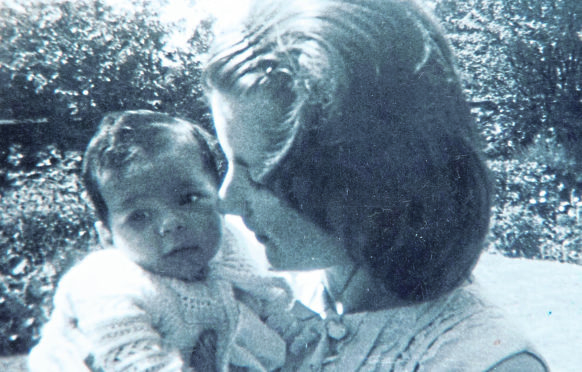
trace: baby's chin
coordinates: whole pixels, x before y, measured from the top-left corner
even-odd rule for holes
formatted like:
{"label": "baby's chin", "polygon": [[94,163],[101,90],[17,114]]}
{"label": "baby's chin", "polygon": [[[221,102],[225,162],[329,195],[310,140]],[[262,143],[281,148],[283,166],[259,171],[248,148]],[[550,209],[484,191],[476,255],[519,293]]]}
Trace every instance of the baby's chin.
{"label": "baby's chin", "polygon": [[[216,253],[209,250],[203,250],[196,248],[198,249],[186,249],[178,250],[160,260],[157,265],[158,273],[166,276],[185,281],[201,281],[206,279],[209,273],[209,263]],[[210,253],[214,253],[211,258]]]}
{"label": "baby's chin", "polygon": [[210,266],[206,265],[202,267],[201,267],[197,270],[192,270],[192,272],[188,273],[189,274],[182,279],[182,280],[189,281],[201,281],[205,280],[208,276],[209,271],[209,267]]}
{"label": "baby's chin", "polygon": [[208,265],[201,266],[197,265],[195,266],[189,267],[185,270],[180,270],[174,267],[172,268],[165,267],[163,268],[150,269],[149,271],[155,274],[166,277],[180,280],[190,282],[203,281],[207,279],[210,270]]}
{"label": "baby's chin", "polygon": [[191,282],[198,281],[202,281],[207,279],[209,271],[208,265],[194,268],[186,272],[178,273],[174,273],[174,278],[182,280]]}

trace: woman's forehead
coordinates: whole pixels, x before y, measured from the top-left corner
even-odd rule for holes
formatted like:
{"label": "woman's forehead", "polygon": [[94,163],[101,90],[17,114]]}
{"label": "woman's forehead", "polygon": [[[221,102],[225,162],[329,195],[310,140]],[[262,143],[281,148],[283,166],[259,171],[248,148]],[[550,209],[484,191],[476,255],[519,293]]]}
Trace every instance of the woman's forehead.
{"label": "woman's forehead", "polygon": [[238,159],[251,167],[262,166],[268,154],[272,153],[277,142],[276,135],[277,129],[280,125],[283,117],[282,111],[278,106],[273,104],[262,94],[258,92],[246,95],[236,96],[225,94],[218,92],[212,92],[210,99],[211,107],[218,139],[229,160]]}

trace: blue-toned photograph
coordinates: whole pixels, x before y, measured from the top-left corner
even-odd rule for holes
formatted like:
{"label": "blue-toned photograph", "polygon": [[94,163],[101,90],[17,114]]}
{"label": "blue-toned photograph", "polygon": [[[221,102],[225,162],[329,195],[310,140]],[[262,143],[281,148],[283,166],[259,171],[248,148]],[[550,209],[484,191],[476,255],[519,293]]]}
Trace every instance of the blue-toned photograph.
{"label": "blue-toned photograph", "polygon": [[6,0],[0,2],[0,370],[20,372],[214,371],[571,372],[582,368],[582,1],[572,0]]}

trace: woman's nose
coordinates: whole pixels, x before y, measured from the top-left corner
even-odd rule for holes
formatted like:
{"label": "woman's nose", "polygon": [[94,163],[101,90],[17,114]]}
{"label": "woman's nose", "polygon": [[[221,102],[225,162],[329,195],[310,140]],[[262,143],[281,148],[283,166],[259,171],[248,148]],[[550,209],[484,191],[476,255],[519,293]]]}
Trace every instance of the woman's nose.
{"label": "woman's nose", "polygon": [[222,214],[233,214],[242,216],[244,214],[246,202],[245,201],[244,192],[240,186],[236,182],[232,182],[232,173],[227,173],[227,176],[224,181],[219,191],[219,208]]}
{"label": "woman's nose", "polygon": [[219,200],[219,208],[221,213],[226,214],[243,215],[245,211],[245,202],[241,195],[233,189],[229,189],[227,192],[221,193]]}

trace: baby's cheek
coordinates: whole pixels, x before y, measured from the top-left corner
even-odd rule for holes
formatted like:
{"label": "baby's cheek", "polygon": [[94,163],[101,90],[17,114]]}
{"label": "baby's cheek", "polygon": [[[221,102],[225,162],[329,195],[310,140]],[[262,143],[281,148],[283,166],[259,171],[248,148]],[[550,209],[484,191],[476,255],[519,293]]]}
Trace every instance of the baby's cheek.
{"label": "baby's cheek", "polygon": [[209,234],[210,238],[214,241],[216,245],[219,245],[224,233],[224,220],[223,216],[217,213],[217,215],[214,219],[214,221],[209,228],[211,232],[211,234]]}
{"label": "baby's cheek", "polygon": [[202,219],[198,219],[197,224],[198,235],[202,238],[207,246],[210,247],[217,246],[217,250],[220,243],[223,233],[223,216],[217,212],[208,214]]}

